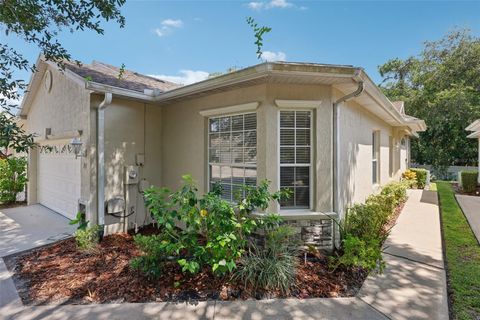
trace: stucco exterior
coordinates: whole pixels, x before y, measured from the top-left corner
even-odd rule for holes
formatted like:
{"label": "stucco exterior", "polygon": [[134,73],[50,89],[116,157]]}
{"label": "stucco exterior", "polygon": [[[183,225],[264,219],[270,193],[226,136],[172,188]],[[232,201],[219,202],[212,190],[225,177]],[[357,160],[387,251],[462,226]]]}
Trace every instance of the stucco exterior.
{"label": "stucco exterior", "polygon": [[[113,92],[113,99],[105,110],[105,201],[118,196],[126,199],[126,214],[132,213],[127,219],[105,215],[106,232],[120,231],[151,222],[137,183],[144,179],[151,185],[175,189],[179,187],[182,175],[190,174],[198,183],[200,193],[207,192],[209,183],[208,158],[208,116],[244,113],[246,109],[256,113],[257,181],[270,180],[272,192],[278,190],[280,185],[279,142],[279,119],[281,110],[310,110],[312,115],[310,208],[299,210],[281,210],[279,203],[272,203],[268,211],[278,212],[303,232],[305,228],[318,228],[331,237],[333,226],[330,218],[334,209],[334,198],[338,203],[338,214],[342,216],[345,208],[356,202],[363,202],[369,195],[378,191],[383,184],[398,179],[409,163],[409,135],[412,131],[407,127],[396,124],[403,116],[395,110],[373,113],[371,104],[366,108],[367,95],[340,103],[337,107],[337,136],[334,140],[334,102],[356,87],[344,70],[339,74],[316,76],[317,69],[307,75],[318,78],[307,78],[300,73],[302,66],[294,66],[295,76],[274,81],[268,77],[255,79],[240,85],[231,85],[221,90],[198,89],[194,95],[180,94],[164,101],[142,93],[127,91],[90,83],[84,79],[62,73],[49,65],[36,75],[36,88],[29,95],[25,114],[28,131],[38,133],[40,144],[69,144],[71,138],[67,133],[80,130],[83,152],[77,161],[81,161],[81,200],[88,220],[96,222],[98,218],[97,197],[97,111],[107,92]],[[38,151],[34,150],[30,154],[28,203],[36,203]],[[379,183],[372,183],[372,134],[375,130],[379,132]],[[125,166],[138,166],[138,182],[126,185]],[[51,90],[46,90],[39,84],[47,71],[53,74]],[[226,75],[226,80],[214,79],[205,83],[220,83],[235,80],[234,75]],[[242,72],[249,78],[262,70],[249,68]],[[334,173],[338,172],[338,195],[334,191]],[[46,128],[50,128],[50,137],[64,137],[61,139],[44,139]],[[334,85],[335,81],[343,81],[344,87]],[[337,150],[337,161],[334,165],[334,150]],[[332,240],[321,243],[331,247]],[[327,68],[325,72],[333,72],[334,68]],[[311,225],[308,220],[319,220]],[[332,143],[336,140],[336,149]]]}

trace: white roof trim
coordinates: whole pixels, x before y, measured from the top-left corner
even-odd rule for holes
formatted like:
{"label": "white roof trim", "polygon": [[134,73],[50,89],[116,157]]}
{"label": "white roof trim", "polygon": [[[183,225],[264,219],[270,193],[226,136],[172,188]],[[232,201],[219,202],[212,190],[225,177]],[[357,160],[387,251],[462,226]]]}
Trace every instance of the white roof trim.
{"label": "white roof trim", "polygon": [[250,112],[255,111],[258,107],[260,103],[258,102],[252,102],[248,103],[229,106],[211,109],[199,111],[200,115],[205,116],[203,117],[208,117],[227,114],[240,113]]}
{"label": "white roof trim", "polygon": [[470,131],[480,131],[480,119],[477,119],[468,126],[467,126],[465,130]]}
{"label": "white roof trim", "polygon": [[477,132],[474,132],[468,135],[467,138],[480,138],[480,131],[475,131]]}
{"label": "white roof trim", "polygon": [[322,102],[321,100],[282,100],[276,99],[275,102],[276,106],[280,108],[300,108],[315,109],[321,106]]}

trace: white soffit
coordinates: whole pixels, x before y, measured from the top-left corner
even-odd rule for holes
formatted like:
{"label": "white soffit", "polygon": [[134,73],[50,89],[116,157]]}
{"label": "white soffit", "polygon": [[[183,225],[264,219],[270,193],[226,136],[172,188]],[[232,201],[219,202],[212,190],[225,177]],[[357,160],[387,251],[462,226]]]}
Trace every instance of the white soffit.
{"label": "white soffit", "polygon": [[205,110],[203,110],[199,112],[201,116],[207,117],[227,114],[238,113],[242,113],[254,111],[257,109],[260,103],[258,102],[251,102],[249,103],[229,106],[211,109]]}
{"label": "white soffit", "polygon": [[318,108],[322,104],[322,100],[282,100],[278,99],[274,101],[278,108],[302,108],[313,109]]}

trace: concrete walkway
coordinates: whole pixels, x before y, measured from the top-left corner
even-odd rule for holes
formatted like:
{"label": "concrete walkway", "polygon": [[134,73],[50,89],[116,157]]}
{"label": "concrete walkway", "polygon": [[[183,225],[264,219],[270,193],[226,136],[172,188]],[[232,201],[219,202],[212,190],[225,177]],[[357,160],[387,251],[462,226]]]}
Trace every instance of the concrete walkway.
{"label": "concrete walkway", "polygon": [[448,313],[440,236],[440,230],[438,208],[436,204],[436,193],[425,191],[415,190],[410,192],[410,197],[402,213],[387,242],[388,247],[384,256],[388,265],[383,275],[369,277],[357,297],[330,299],[282,299],[257,301],[253,300],[232,302],[210,301],[194,303],[136,303],[89,305],[57,305],[24,307],[17,294],[11,276],[0,258],[0,319],[119,319],[233,319],[372,319],[448,319]]}
{"label": "concrete walkway", "polygon": [[408,200],[397,222],[385,244],[386,249],[384,256],[387,265],[383,275],[370,276],[363,285],[358,297],[391,319],[449,319],[446,286],[446,276],[444,268],[437,193],[433,191],[410,190]]}
{"label": "concrete walkway", "polygon": [[76,230],[75,226],[68,225],[70,220],[51,210],[41,205],[34,205],[30,206],[24,206],[5,209],[0,209],[0,257],[2,257],[60,240],[71,235]]}
{"label": "concrete walkway", "polygon": [[456,195],[457,201],[465,215],[476,238],[480,244],[480,197],[476,196],[460,195]]}

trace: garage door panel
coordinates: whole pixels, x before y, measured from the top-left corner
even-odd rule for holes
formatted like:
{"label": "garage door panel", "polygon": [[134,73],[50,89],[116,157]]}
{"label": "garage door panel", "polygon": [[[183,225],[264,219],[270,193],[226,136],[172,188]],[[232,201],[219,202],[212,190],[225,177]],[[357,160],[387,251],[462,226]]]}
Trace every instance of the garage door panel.
{"label": "garage door panel", "polygon": [[77,212],[78,200],[80,197],[80,159],[75,159],[74,155],[63,148],[64,152],[56,152],[57,149],[51,150],[41,149],[38,160],[38,180],[37,192],[38,202],[47,207],[69,218],[74,218]]}

